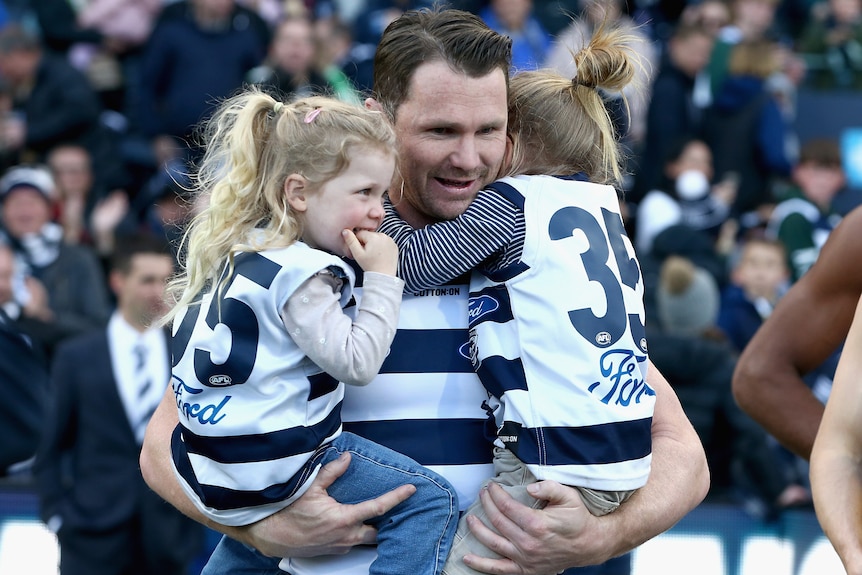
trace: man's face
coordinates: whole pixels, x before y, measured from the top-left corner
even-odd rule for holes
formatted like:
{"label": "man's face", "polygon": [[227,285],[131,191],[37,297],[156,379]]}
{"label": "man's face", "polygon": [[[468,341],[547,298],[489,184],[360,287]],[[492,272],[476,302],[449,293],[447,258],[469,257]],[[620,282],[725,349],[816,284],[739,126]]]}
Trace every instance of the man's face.
{"label": "man's face", "polygon": [[[474,78],[452,70],[444,61],[422,63],[415,71],[409,85],[408,96],[397,109],[395,124],[400,160],[399,166],[404,183],[403,201],[397,205],[400,215],[413,226],[420,226],[434,221],[451,219],[463,213],[480,189],[496,177],[505,153],[507,112],[506,80],[503,70],[497,69],[483,77]],[[394,200],[398,201],[400,183],[396,182],[391,191]]]}
{"label": "man's face", "polygon": [[170,256],[154,253],[140,253],[132,257],[130,269],[126,275],[118,271],[112,272],[111,285],[117,296],[119,309],[127,321],[136,327],[145,328],[149,326],[166,312],[165,292],[166,284],[174,270],[174,262]]}
{"label": "man's face", "polygon": [[36,189],[28,187],[12,190],[6,198],[2,207],[3,222],[10,235],[19,239],[29,234],[38,233],[51,218],[51,207],[45,197]]}
{"label": "man's face", "polygon": [[694,34],[684,39],[673,39],[670,43],[670,52],[671,58],[675,65],[688,76],[693,78],[705,68],[709,62],[714,43],[713,39],[705,34]]}
{"label": "man's face", "polygon": [[314,48],[311,24],[301,19],[292,19],[284,22],[277,29],[275,39],[271,48],[272,57],[277,66],[283,70],[294,74],[305,73],[311,68],[314,55]]}
{"label": "man's face", "polygon": [[88,154],[84,149],[67,147],[56,150],[49,158],[49,165],[60,195],[65,199],[75,198],[84,199],[88,194],[93,183]]}

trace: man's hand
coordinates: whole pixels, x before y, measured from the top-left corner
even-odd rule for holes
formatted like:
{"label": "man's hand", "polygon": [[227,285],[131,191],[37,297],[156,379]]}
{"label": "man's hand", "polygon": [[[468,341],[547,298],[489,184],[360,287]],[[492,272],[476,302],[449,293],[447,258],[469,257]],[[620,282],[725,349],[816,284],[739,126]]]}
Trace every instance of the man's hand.
{"label": "man's hand", "polygon": [[586,508],[576,490],[553,481],[544,481],[527,486],[530,494],[538,499],[548,501],[544,509],[532,509],[514,500],[497,483],[489,482],[488,488],[481,491],[480,496],[484,510],[497,533],[472,516],[467,518],[472,532],[480,542],[504,558],[490,559],[468,554],[464,559],[465,564],[478,571],[494,574],[517,575],[546,575],[559,573],[569,567],[602,563],[610,557],[596,555],[591,551],[602,546],[591,544],[587,547],[580,541],[585,534],[596,536],[596,529],[588,527],[588,523],[596,521]]}
{"label": "man's hand", "polygon": [[363,524],[367,520],[382,515],[415,493],[415,486],[407,484],[371,500],[353,505],[340,504],[327,494],[327,488],[348,469],[350,458],[349,454],[342,454],[339,458],[323,467],[307,491],[287,508],[244,529],[238,538],[257,549],[263,554],[274,557],[307,557],[347,553],[353,546],[376,543],[376,528]]}

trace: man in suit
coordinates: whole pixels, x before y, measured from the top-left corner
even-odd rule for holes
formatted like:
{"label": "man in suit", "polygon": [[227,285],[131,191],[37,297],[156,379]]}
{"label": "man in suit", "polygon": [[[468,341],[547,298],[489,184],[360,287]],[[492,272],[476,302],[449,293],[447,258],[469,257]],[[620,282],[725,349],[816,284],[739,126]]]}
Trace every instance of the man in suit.
{"label": "man in suit", "polygon": [[146,424],[161,396],[171,371],[167,333],[152,324],[165,313],[164,288],[174,269],[173,258],[165,242],[148,236],[130,237],[116,247],[111,263],[109,282],[118,304],[106,328],[71,339],[59,348],[51,366],[51,388],[45,431],[35,468],[43,521],[57,534],[60,546],[60,567],[63,575],[178,575],[187,573],[189,564],[201,547],[202,528],[176,511],[145,485],[137,463]]}

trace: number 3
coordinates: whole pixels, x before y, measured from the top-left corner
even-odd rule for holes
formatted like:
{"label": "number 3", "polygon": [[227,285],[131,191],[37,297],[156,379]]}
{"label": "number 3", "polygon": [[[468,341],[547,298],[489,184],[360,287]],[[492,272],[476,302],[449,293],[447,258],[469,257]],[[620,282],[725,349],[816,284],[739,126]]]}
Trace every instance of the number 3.
{"label": "number 3", "polygon": [[613,250],[615,259],[619,268],[622,284],[634,289],[641,276],[636,261],[629,256],[622,239],[625,233],[620,216],[602,207],[603,219],[610,235],[606,237],[604,231],[591,213],[581,208],[570,206],[557,211],[551,218],[548,230],[551,240],[561,240],[572,236],[575,229],[583,231],[589,244],[588,249],[580,254],[588,279],[601,283],[607,303],[606,312],[603,317],[597,317],[589,307],[569,311],[569,317],[572,324],[583,337],[598,347],[603,348],[614,345],[625,332],[627,319],[624,299],[620,282],[607,264],[610,254],[609,245]]}

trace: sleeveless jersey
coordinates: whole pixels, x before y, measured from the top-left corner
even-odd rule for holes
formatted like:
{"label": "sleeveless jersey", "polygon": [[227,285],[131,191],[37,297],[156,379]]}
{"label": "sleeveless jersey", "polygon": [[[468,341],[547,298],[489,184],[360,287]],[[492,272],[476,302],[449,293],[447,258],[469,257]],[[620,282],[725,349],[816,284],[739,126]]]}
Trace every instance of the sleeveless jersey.
{"label": "sleeveless jersey", "polygon": [[342,308],[350,302],[353,271],[341,259],[298,242],[286,248],[237,254],[232,274],[220,294],[217,286],[201,297],[200,305],[192,305],[175,318],[172,346],[173,386],[180,420],[172,438],[172,458],[181,485],[202,513],[224,525],[243,525],[259,520],[285,507],[302,494],[318,471],[308,461],[318,448],[341,433],[340,409],[345,387],[326,374],[297,347],[285,329],[280,313],[288,299],[303,282],[325,268],[345,279],[341,297]]}
{"label": "sleeveless jersey", "polygon": [[527,229],[521,262],[485,275],[475,271],[470,286],[470,320],[473,362],[485,387],[500,403],[494,403],[499,444],[512,450],[537,478],[602,490],[631,490],[645,485],[651,463],[651,424],[656,395],[645,381],[647,366],[642,277],[631,243],[625,233],[614,188],[573,179],[542,176],[521,176],[502,180],[489,186],[523,209]]}

